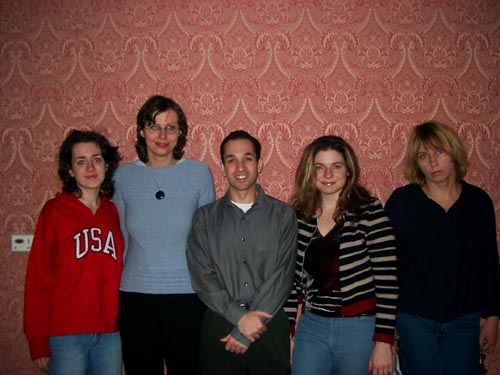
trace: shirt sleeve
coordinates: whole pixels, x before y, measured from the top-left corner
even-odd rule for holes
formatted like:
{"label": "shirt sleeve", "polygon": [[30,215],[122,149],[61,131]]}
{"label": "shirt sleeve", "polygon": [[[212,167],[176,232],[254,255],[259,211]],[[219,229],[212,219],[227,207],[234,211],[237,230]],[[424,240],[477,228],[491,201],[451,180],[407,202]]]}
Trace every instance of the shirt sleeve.
{"label": "shirt sleeve", "polygon": [[126,227],[125,212],[126,208],[126,204],[121,190],[119,186],[115,186],[115,191],[113,197],[113,201],[117,209],[118,214],[120,219],[120,227],[124,238],[124,242],[123,261],[125,259],[127,252],[129,240],[129,236]]}
{"label": "shirt sleeve", "polygon": [[223,316],[233,324],[236,324],[246,311],[233,302],[223,285],[220,283],[210,255],[209,243],[206,222],[205,211],[200,208],[194,214],[193,221],[190,233],[188,237],[186,255],[188,268],[190,275],[192,286],[202,301],[212,310]]}
{"label": "shirt sleeve", "polygon": [[299,305],[302,301],[302,295],[299,295],[298,292],[299,288],[295,280],[294,280],[292,285],[292,289],[288,298],[285,304],[284,309],[287,315],[290,327],[290,331],[293,337],[295,334],[295,328],[297,321],[297,316]]}
{"label": "shirt sleeve", "polygon": [[198,207],[201,207],[214,201],[215,197],[215,191],[213,177],[208,167],[206,167],[205,172],[202,179],[202,186],[200,195],[198,203]]}
{"label": "shirt sleeve", "polygon": [[486,318],[492,316],[500,316],[500,287],[499,264],[499,260],[496,235],[496,225],[494,209],[491,199],[487,196],[482,214],[483,225],[480,226],[484,232],[481,237],[483,238],[483,242],[480,246],[481,256],[482,281],[481,290],[481,317]]}
{"label": "shirt sleeve", "polygon": [[46,205],[42,210],[37,225],[29,258],[26,275],[24,303],[24,330],[28,340],[31,357],[33,360],[50,356],[49,341],[50,301],[50,297],[55,286],[55,278],[52,265],[53,261],[53,256],[56,250],[57,243],[55,233],[55,229],[56,224],[51,217],[50,211]]}
{"label": "shirt sleeve", "polygon": [[[296,218],[297,224],[297,234],[296,255],[295,268],[292,289],[285,305],[285,311],[288,317],[288,322],[290,325],[290,331],[292,335],[295,335],[295,327],[297,324],[297,313],[304,300],[304,294],[301,286],[304,284],[304,259],[305,251],[311,238],[313,227],[297,216]],[[302,215],[301,213],[297,213],[297,215]]]}
{"label": "shirt sleeve", "polygon": [[397,302],[399,291],[397,279],[397,270],[396,241],[393,228],[384,210],[380,201],[376,200],[372,207],[372,216],[366,241],[367,247],[371,262],[375,288],[376,302],[376,319],[374,341],[386,342],[392,344],[394,341],[394,336],[396,313]]}

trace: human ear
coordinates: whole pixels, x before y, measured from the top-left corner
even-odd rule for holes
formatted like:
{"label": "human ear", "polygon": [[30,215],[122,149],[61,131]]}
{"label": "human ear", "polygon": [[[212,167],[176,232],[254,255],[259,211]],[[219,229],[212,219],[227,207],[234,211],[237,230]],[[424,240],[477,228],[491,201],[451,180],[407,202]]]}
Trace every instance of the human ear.
{"label": "human ear", "polygon": [[259,175],[262,171],[264,166],[262,161],[261,158],[258,162],[258,167],[257,169]]}

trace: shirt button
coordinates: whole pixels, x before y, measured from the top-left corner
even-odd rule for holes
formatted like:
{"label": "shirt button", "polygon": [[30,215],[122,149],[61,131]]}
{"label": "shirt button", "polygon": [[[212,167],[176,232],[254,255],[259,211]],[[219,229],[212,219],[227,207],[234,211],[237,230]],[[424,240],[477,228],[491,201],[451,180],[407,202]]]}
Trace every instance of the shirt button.
{"label": "shirt button", "polygon": [[244,286],[248,286],[248,282],[246,282],[245,281]]}
{"label": "shirt button", "polygon": [[245,238],[241,238],[241,241],[244,242],[246,241]]}

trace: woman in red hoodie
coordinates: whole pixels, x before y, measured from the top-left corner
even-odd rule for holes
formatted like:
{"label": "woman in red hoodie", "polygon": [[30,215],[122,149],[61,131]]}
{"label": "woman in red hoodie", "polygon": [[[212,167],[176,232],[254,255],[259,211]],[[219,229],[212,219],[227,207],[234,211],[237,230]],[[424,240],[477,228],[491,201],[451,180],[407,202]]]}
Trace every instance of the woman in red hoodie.
{"label": "woman in red hoodie", "polygon": [[105,137],[95,132],[72,130],[60,147],[58,173],[63,185],[63,192],[58,194],[44,205],[39,217],[27,268],[25,291],[24,326],[29,343],[31,356],[38,368],[53,375],[121,375],[121,344],[118,329],[118,292],[120,280],[124,242],[116,209],[111,199],[114,188],[112,176],[121,158],[117,147],[111,146]]}

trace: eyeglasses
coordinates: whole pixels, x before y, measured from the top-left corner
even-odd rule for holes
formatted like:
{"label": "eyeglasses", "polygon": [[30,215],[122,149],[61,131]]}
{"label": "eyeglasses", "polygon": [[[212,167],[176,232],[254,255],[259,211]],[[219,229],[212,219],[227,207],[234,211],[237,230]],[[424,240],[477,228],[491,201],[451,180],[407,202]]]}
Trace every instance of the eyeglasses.
{"label": "eyeglasses", "polygon": [[163,128],[161,126],[154,124],[150,123],[150,124],[145,125],[145,130],[153,134],[158,135],[163,131],[167,134],[174,134],[178,132],[179,131],[179,127],[175,125],[171,124],[170,124]]}

